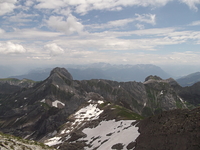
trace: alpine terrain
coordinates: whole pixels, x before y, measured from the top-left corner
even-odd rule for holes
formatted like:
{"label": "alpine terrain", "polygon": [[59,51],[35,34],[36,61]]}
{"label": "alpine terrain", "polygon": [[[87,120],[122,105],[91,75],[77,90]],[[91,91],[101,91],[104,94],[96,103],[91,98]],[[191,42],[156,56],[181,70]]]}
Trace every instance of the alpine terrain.
{"label": "alpine terrain", "polygon": [[[56,68],[52,70],[48,78],[40,82],[36,82],[26,79],[21,80],[15,79],[0,79],[0,131],[5,134],[8,134],[28,140],[33,140],[39,142],[56,149],[67,150],[92,150],[96,149],[100,150],[111,149],[136,149],[140,150],[163,149],[179,149],[183,150],[190,149],[199,149],[200,132],[199,125],[200,125],[199,112],[200,97],[198,89],[199,83],[190,87],[181,87],[174,79],[170,78],[164,80],[157,76],[148,76],[143,83],[134,81],[122,82],[101,79],[83,80],[74,80],[71,74],[64,68]],[[0,147],[7,149],[5,141],[0,140]],[[14,149],[18,144],[12,145]]]}

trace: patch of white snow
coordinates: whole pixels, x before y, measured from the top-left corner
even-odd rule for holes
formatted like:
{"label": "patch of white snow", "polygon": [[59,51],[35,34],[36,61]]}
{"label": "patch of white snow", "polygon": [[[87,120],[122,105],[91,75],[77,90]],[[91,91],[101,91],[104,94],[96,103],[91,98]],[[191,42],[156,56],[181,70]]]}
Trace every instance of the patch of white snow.
{"label": "patch of white snow", "polygon": [[160,93],[161,96],[163,93],[163,89]]}
{"label": "patch of white snow", "polygon": [[62,138],[60,137],[55,137],[48,139],[48,141],[44,143],[45,145],[52,146],[59,144],[63,143],[62,142],[60,139]]}
{"label": "patch of white snow", "polygon": [[100,101],[99,99],[98,104],[103,104],[105,102],[101,100]]}
{"label": "patch of white snow", "polygon": [[65,106],[65,104],[57,100],[53,102],[52,101],[52,106],[57,107],[58,107],[58,104],[60,104],[64,106]]}
{"label": "patch of white snow", "polygon": [[44,99],[39,102],[45,103],[45,99]]}
{"label": "patch of white snow", "polygon": [[[88,143],[86,144],[91,144],[91,147],[87,147],[86,149],[91,150],[96,149],[94,148],[98,147],[98,150],[104,150],[111,149],[112,146],[118,143],[122,143],[124,146],[124,148],[130,143],[135,141],[138,136],[139,136],[138,127],[132,125],[133,122],[136,122],[132,120],[122,120],[120,121],[110,120],[108,121],[102,121],[97,127],[93,128],[87,128],[83,130],[83,134],[84,133],[88,136],[86,137],[78,140],[80,141],[84,140],[88,140]],[[97,140],[92,140],[92,139],[96,139]]]}

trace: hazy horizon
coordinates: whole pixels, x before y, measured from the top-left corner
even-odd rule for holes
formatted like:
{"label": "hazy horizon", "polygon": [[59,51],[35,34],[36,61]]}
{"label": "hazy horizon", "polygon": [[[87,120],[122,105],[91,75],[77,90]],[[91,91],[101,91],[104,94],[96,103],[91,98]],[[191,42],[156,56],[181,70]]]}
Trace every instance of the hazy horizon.
{"label": "hazy horizon", "polygon": [[[69,68],[78,68],[75,66],[86,66],[86,67],[93,64],[94,63],[89,64],[61,64],[48,65],[34,66],[26,66],[28,65],[20,66],[21,65],[6,66],[0,65],[0,71],[4,70],[3,74],[1,71],[0,75],[0,78],[6,78],[12,76],[23,75],[27,74],[31,71],[42,69],[51,69],[57,67],[65,67],[66,69]],[[200,72],[200,66],[196,65],[160,65],[154,65],[160,67],[161,69],[170,75],[175,79],[185,76],[192,73],[199,72]],[[140,65],[138,64],[112,64],[108,63],[108,64],[113,65]],[[151,64],[149,65],[153,65],[155,64]],[[149,64],[144,64],[147,65]],[[103,63],[102,61],[101,63]]]}

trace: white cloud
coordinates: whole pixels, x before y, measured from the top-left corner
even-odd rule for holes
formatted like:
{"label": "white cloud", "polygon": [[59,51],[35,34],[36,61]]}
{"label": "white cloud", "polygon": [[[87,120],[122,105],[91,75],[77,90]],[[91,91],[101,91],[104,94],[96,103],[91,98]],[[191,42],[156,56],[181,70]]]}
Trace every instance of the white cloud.
{"label": "white cloud", "polygon": [[74,10],[75,10],[75,12],[83,15],[88,13],[89,11],[96,10],[103,10],[114,11],[118,11],[123,9],[123,7],[132,6],[136,6],[149,7],[147,6],[154,7],[160,7],[165,5],[172,0],[56,0],[58,1],[52,0],[47,0],[49,1],[43,0],[37,0],[38,4],[34,7],[40,9],[61,9],[65,7],[69,7]]}
{"label": "white cloud", "polygon": [[69,15],[66,21],[65,22],[64,17],[55,16],[51,16],[46,22],[49,27],[61,32],[63,32],[69,35],[70,34],[77,33],[82,34],[83,32],[84,27],[79,21],[78,23],[78,19],[72,15]]}
{"label": "white cloud", "polygon": [[146,27],[142,24],[136,24],[135,26],[139,29],[141,30],[145,28]]}
{"label": "white cloud", "polygon": [[0,16],[13,11],[16,7],[15,5],[17,2],[17,0],[1,0],[0,3]]}
{"label": "white cloud", "polygon": [[32,40],[30,41],[40,40],[40,41],[45,39],[46,40],[47,40],[57,37],[64,35],[64,34],[56,32],[54,32],[42,31],[34,28],[31,28],[27,29],[16,29],[12,32],[7,32],[0,38],[6,40],[11,39],[26,40],[24,41]]}
{"label": "white cloud", "polygon": [[199,26],[200,25],[200,21],[195,21],[190,24],[188,25],[191,26]]}
{"label": "white cloud", "polygon": [[200,0],[178,0],[181,1],[183,3],[184,3],[188,5],[190,9],[192,9],[196,11],[198,11],[198,8],[199,7],[195,6],[200,4]]}
{"label": "white cloud", "polygon": [[55,43],[50,43],[52,44],[47,44],[43,47],[50,53],[51,56],[55,56],[60,55],[64,53],[64,50],[59,46]]}
{"label": "white cloud", "polygon": [[[104,24],[98,24],[88,25],[88,27],[95,29],[99,29],[114,28],[123,27],[130,23],[135,22],[141,22],[150,24],[155,25],[156,23],[156,15],[154,14],[145,14],[139,15],[141,14],[135,14],[136,17],[134,18],[130,18],[118,20],[110,21]],[[144,25],[137,23],[135,26],[139,29],[144,29],[145,27]]]}
{"label": "white cloud", "polygon": [[6,32],[4,30],[0,28],[0,34],[2,34]]}
{"label": "white cloud", "polygon": [[135,20],[140,21],[138,22],[143,22],[154,25],[156,24],[156,15],[154,14],[145,14],[139,15],[141,14],[134,14],[137,16]]}
{"label": "white cloud", "polygon": [[6,17],[3,18],[7,18],[7,21],[12,22],[21,22],[19,23],[26,22],[33,22],[33,19],[32,18],[36,16],[38,16],[38,14],[28,14],[20,12],[20,13],[17,14],[12,16]]}
{"label": "white cloud", "polygon": [[25,53],[26,52],[25,48],[21,45],[12,43],[13,42],[7,42],[5,43],[0,43],[0,53],[7,54],[18,54]]}
{"label": "white cloud", "polygon": [[33,0],[27,0],[25,3],[25,5],[29,7],[33,5],[34,4]]}
{"label": "white cloud", "polygon": [[109,21],[108,23],[102,24],[96,24],[88,25],[88,27],[95,29],[99,29],[114,28],[123,27],[130,23],[134,21],[134,19],[130,18],[126,19],[123,19],[119,20]]}
{"label": "white cloud", "polygon": [[43,8],[48,9],[55,9],[60,8],[66,5],[65,0],[47,0],[49,1],[43,0],[35,0],[39,3],[34,7],[40,9],[45,9]]}
{"label": "white cloud", "polygon": [[[117,11],[122,9],[122,7],[133,6],[140,6],[147,7],[149,6],[154,7],[158,7],[166,5],[169,1],[173,1],[171,0],[87,0],[83,1],[79,0],[79,1],[77,0],[76,2],[74,0],[69,0],[69,2],[68,4],[75,6],[76,10],[76,12],[81,14],[85,14],[89,11],[94,10],[106,10],[110,11],[117,10]],[[73,1],[75,2],[71,2]]]}

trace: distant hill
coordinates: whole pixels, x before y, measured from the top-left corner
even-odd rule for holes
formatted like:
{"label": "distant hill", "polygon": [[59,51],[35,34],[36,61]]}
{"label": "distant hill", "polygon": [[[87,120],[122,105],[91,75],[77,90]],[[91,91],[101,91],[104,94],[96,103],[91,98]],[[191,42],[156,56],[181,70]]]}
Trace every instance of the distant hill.
{"label": "distant hill", "polygon": [[[75,80],[81,80],[100,79],[104,79],[122,82],[132,81],[143,82],[146,77],[150,75],[156,75],[164,79],[166,79],[170,77],[170,75],[168,74],[159,67],[154,65],[148,64],[128,65],[113,65],[105,63],[96,63],[91,65],[83,66],[67,66],[65,67],[72,75]],[[40,69],[34,70],[28,73],[28,74],[17,76],[12,76],[12,78],[16,78],[20,79],[20,80],[24,78],[29,79],[36,81],[41,81],[47,78],[52,68],[47,68],[49,69]]]}
{"label": "distant hill", "polygon": [[193,73],[183,77],[176,80],[181,86],[185,87],[186,86],[190,86],[200,81],[200,72],[195,72],[197,73]]}

